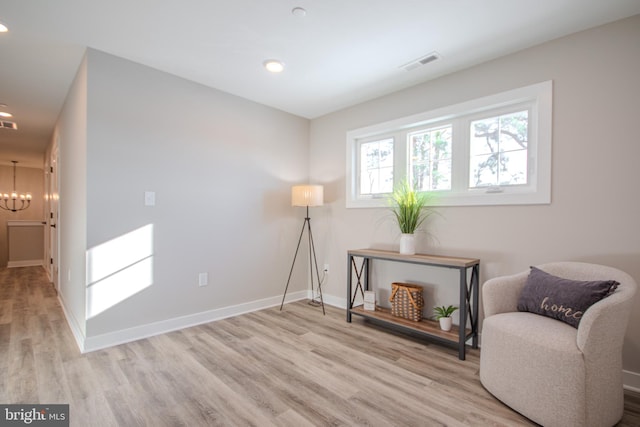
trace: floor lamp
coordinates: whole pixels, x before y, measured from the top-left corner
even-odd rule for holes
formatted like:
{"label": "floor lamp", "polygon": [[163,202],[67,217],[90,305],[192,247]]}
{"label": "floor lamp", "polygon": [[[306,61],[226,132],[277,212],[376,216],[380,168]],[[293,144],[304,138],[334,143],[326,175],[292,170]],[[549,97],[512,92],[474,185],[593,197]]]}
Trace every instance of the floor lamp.
{"label": "floor lamp", "polygon": [[[322,307],[323,314],[325,314],[320,277],[311,227],[311,219],[309,215],[309,207],[323,206],[323,185],[300,185],[298,186],[293,186],[291,192],[292,206],[301,207],[306,207],[306,216],[300,232],[299,238],[280,308],[282,310],[286,295],[302,240],[303,235],[306,229],[308,233],[309,259],[311,286],[312,298],[309,304]],[[315,301],[314,286],[314,267],[316,273],[317,285],[320,301]]]}

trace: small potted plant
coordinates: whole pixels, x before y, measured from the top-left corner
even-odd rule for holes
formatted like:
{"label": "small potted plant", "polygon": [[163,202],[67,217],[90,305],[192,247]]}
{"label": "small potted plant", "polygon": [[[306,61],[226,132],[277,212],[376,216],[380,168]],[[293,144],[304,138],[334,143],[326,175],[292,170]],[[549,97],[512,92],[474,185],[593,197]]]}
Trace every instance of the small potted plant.
{"label": "small potted plant", "polygon": [[447,306],[449,307],[442,306],[438,306],[434,307],[434,311],[436,315],[436,320],[438,320],[440,324],[440,328],[444,331],[450,331],[452,327],[452,320],[451,315],[459,308],[452,305]]}
{"label": "small potted plant", "polygon": [[400,253],[411,255],[415,254],[415,238],[414,234],[417,228],[430,216],[433,211],[427,206],[431,198],[431,194],[426,192],[421,192],[410,186],[407,180],[403,180],[394,190],[389,199],[391,210],[394,215],[402,234],[400,242]]}

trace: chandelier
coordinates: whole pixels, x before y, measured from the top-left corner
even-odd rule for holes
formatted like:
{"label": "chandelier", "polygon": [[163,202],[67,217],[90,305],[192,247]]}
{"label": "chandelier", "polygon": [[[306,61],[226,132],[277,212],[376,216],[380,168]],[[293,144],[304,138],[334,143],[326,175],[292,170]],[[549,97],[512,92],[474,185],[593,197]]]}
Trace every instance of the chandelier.
{"label": "chandelier", "polygon": [[[16,190],[16,169],[17,161],[12,161],[13,165],[13,191],[9,194],[6,193],[2,194],[0,192],[0,208],[10,211],[15,212],[27,209],[30,205],[32,199],[32,195],[28,192],[24,194],[18,194]],[[19,207],[16,207],[16,203],[18,200],[21,203]]]}

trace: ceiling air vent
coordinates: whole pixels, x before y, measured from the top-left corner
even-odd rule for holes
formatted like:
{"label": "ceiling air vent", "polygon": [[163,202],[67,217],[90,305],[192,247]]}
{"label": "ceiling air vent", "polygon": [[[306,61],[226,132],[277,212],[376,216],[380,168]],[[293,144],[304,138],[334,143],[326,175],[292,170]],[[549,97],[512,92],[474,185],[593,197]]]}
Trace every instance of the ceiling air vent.
{"label": "ceiling air vent", "polygon": [[18,128],[16,123],[15,122],[7,121],[0,121],[0,128],[17,130]]}
{"label": "ceiling air vent", "polygon": [[412,70],[437,60],[441,57],[437,52],[432,52],[422,57],[412,61],[400,67],[408,71]]}

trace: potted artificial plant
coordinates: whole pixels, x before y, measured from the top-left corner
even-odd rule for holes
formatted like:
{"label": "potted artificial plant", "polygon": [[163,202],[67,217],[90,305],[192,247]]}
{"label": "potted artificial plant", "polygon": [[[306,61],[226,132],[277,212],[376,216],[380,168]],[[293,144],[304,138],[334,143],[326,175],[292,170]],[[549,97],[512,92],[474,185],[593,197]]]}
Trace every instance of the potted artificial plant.
{"label": "potted artificial plant", "polygon": [[390,197],[390,205],[401,232],[400,249],[400,253],[411,255],[415,254],[415,238],[414,234],[417,228],[425,221],[432,211],[427,205],[431,198],[430,194],[426,192],[421,192],[410,186],[408,182],[404,180],[396,187]]}
{"label": "potted artificial plant", "polygon": [[448,307],[442,306],[438,306],[434,307],[434,311],[436,314],[436,320],[438,320],[440,324],[440,328],[444,331],[449,331],[452,327],[452,320],[451,315],[459,308],[454,306],[450,305]]}

